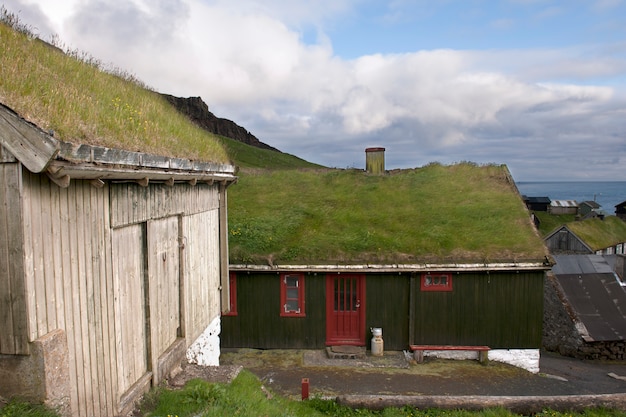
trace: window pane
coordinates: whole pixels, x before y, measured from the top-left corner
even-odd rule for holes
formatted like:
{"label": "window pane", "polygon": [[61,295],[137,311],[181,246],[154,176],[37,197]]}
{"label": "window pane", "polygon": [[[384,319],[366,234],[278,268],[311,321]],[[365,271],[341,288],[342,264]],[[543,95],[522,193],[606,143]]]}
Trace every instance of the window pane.
{"label": "window pane", "polygon": [[296,288],[287,288],[286,293],[287,299],[290,300],[294,300],[297,302],[299,293],[298,295],[299,290]]}
{"label": "window pane", "polygon": [[296,300],[288,300],[286,303],[286,311],[291,312],[298,312],[299,310],[298,301]]}
{"label": "window pane", "polygon": [[289,287],[298,287],[298,281],[299,277],[297,276],[287,276],[286,279],[286,285]]}

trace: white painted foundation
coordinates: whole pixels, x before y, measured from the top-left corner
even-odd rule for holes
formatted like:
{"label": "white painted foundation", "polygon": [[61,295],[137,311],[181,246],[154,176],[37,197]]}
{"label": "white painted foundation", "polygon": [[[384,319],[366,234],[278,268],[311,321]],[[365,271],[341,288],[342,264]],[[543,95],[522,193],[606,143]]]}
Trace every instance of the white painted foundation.
{"label": "white painted foundation", "polygon": [[188,362],[204,366],[219,366],[220,346],[220,340],[219,336],[221,329],[221,318],[218,316],[213,320],[205,330],[191,345],[187,350],[186,355]]}
{"label": "white painted foundation", "polygon": [[[488,352],[488,359],[492,361],[504,363],[524,369],[532,373],[539,373],[540,349],[493,349]],[[435,357],[445,359],[470,360],[478,360],[479,352],[469,351],[430,350],[424,350],[424,356]]]}
{"label": "white painted foundation", "polygon": [[540,349],[495,349],[488,352],[488,356],[489,360],[505,363],[524,369],[535,374],[539,373],[540,369]]}

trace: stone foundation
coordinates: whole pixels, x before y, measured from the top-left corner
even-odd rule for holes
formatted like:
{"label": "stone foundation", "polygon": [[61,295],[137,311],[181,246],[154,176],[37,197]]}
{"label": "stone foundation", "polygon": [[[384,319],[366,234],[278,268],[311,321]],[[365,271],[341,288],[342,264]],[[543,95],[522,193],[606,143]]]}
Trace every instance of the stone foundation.
{"label": "stone foundation", "polygon": [[71,394],[69,372],[69,356],[66,335],[63,330],[57,329],[34,341],[30,346],[31,355],[0,355],[0,396],[7,398],[17,398],[31,402],[42,403],[51,408],[57,410],[61,416],[71,416]]}

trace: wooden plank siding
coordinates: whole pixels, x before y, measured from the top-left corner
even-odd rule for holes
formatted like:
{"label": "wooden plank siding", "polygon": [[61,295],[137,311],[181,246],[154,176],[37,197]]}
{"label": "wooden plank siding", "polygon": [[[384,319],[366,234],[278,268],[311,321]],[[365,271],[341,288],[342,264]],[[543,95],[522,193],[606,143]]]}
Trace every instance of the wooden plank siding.
{"label": "wooden plank siding", "polygon": [[222,316],[222,331],[220,337],[221,347],[226,348],[320,348],[325,346],[325,337],[326,333],[325,292],[326,287],[325,274],[305,274],[305,291],[306,317],[280,317],[281,306],[280,299],[280,276],[276,274],[237,273],[237,298],[238,316]]}
{"label": "wooden plank siding", "polygon": [[384,349],[393,350],[403,350],[407,349],[409,342],[407,329],[409,328],[409,295],[410,275],[406,274],[399,275],[374,274],[367,275],[366,292],[366,333],[367,344],[369,349],[369,340],[372,336],[370,330],[373,327],[383,328]]}
{"label": "wooden plank siding", "polygon": [[[367,274],[366,279],[366,300],[365,307],[366,344],[369,349],[370,327],[382,327],[385,349],[404,350],[411,344],[488,345],[493,348],[541,348],[543,306],[543,271],[521,272],[464,273],[452,275],[453,291],[422,291],[419,284],[420,274]],[[280,317],[280,286],[278,274],[237,272],[236,277],[237,316],[222,316],[222,348],[321,348],[325,346],[325,273],[305,274],[306,318]]]}
{"label": "wooden plank siding", "polygon": [[493,348],[541,348],[543,306],[543,272],[537,272],[491,272],[493,273],[457,274],[453,275],[453,290],[449,292],[423,292],[418,290],[415,294],[414,328],[415,340],[410,341],[415,344],[466,345],[487,345]]}
{"label": "wooden plank siding", "polygon": [[200,183],[195,185],[179,184],[173,187],[162,184],[152,184],[148,187],[142,187],[135,183],[120,183],[111,188],[111,202],[112,206],[111,217],[111,224],[113,228],[180,214],[191,215],[219,208],[219,190],[217,184],[211,185]]}
{"label": "wooden plank siding", "polygon": [[183,217],[182,222],[183,241],[182,239],[184,261],[183,286],[191,289],[183,291],[187,298],[185,302],[184,321],[187,331],[185,335],[188,345],[198,338],[204,330],[207,324],[220,315],[220,295],[219,286],[215,284],[220,282],[220,265],[218,261],[220,257],[219,240],[219,210],[211,210],[205,212]]}
{"label": "wooden plank siding", "polygon": [[68,188],[59,188],[45,177],[23,170],[24,204],[25,276],[30,323],[29,338],[33,341],[58,328],[66,331],[70,356],[70,380],[76,391],[71,392],[73,406],[82,415],[94,415],[102,413],[115,414],[115,399],[117,394],[115,357],[113,306],[111,302],[114,296],[110,282],[110,253],[108,188],[97,189],[82,181],[72,182]]}
{"label": "wooden plank siding", "polygon": [[5,275],[0,279],[0,329],[0,354],[28,354],[29,350],[27,329],[26,296],[23,277],[24,273],[23,253],[22,217],[21,213],[22,205],[20,192],[21,186],[20,165],[16,163],[2,163],[0,167],[0,238],[4,243],[0,249],[0,272]]}
{"label": "wooden plank siding", "polygon": [[0,264],[16,279],[2,280],[0,296],[9,301],[0,305],[0,320],[14,330],[0,336],[1,353],[28,353],[28,344],[56,329],[65,330],[68,343],[72,411],[79,416],[118,415],[120,399],[153,372],[156,378],[160,357],[183,336],[188,346],[220,312],[219,185],[200,184],[150,185],[146,187],[124,183],[107,183],[101,188],[93,187],[88,180],[72,180],[67,188],[60,188],[43,175],[32,174],[20,164],[0,164],[3,206],[0,216],[0,234],[16,236],[0,252]]}
{"label": "wooden plank siding", "polygon": [[152,365],[151,369],[155,375],[154,383],[158,384],[159,379],[158,371],[158,362],[160,355],[166,351],[176,340],[180,331],[180,287],[179,264],[178,235],[178,217],[171,216],[163,219],[149,221],[147,227],[148,257],[148,288],[149,300],[148,304],[150,335],[150,348]]}
{"label": "wooden plank siding", "polygon": [[149,367],[146,300],[147,302],[146,285],[147,270],[146,259],[143,249],[147,246],[145,224],[136,224],[114,230],[112,235],[114,267],[113,276],[113,290],[117,297],[114,308],[115,314],[115,335],[118,369],[118,391],[123,394],[138,380],[149,371]]}

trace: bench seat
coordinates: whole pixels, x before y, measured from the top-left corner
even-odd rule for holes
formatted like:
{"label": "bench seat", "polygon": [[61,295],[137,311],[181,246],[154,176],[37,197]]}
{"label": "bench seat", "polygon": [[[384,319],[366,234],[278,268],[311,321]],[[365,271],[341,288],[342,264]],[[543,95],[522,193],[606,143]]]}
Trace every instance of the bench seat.
{"label": "bench seat", "polygon": [[471,346],[449,345],[410,345],[410,348],[414,355],[414,359],[415,359],[417,363],[422,363],[424,358],[424,351],[478,351],[478,358],[479,362],[484,364],[488,362],[488,352],[491,348],[487,346]]}

